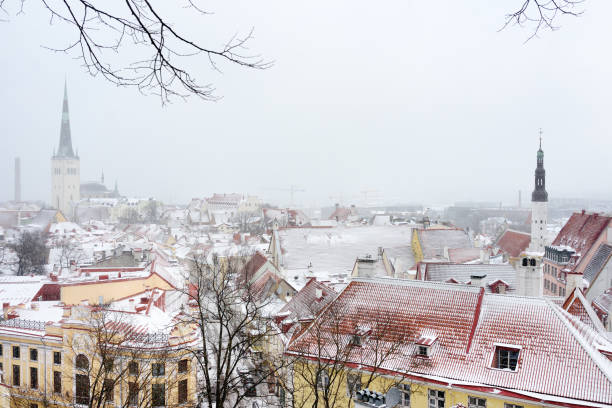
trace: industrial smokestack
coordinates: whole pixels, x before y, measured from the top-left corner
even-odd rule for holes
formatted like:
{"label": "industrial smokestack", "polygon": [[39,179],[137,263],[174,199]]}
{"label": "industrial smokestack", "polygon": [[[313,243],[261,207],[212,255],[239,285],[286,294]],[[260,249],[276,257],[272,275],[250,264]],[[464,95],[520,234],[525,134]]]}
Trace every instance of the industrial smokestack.
{"label": "industrial smokestack", "polygon": [[522,203],[521,190],[519,190],[518,193],[518,207],[520,208],[522,207]]}
{"label": "industrial smokestack", "polygon": [[21,185],[20,164],[20,158],[16,156],[15,161],[15,175],[14,185],[15,183],[14,189],[15,187],[14,196],[14,201],[19,202],[21,201]]}

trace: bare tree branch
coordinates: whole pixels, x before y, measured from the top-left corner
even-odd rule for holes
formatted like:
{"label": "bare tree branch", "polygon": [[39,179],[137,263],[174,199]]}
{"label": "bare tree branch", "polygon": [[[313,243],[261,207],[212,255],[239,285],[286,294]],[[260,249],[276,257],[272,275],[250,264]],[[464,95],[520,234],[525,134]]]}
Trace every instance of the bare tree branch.
{"label": "bare tree branch", "polygon": [[[212,85],[197,79],[188,63],[194,61],[202,66],[202,62],[217,71],[221,70],[220,63],[255,69],[265,69],[271,67],[271,62],[264,61],[259,55],[248,53],[247,43],[253,38],[253,29],[244,38],[236,35],[221,47],[213,48],[204,45],[202,41],[190,38],[171,22],[148,0],[124,0],[118,4],[95,0],[39,0],[50,15],[50,23],[62,23],[72,27],[75,38],[63,47],[44,47],[50,50],[70,54],[79,60],[86,71],[93,76],[99,75],[118,86],[136,87],[141,93],[158,95],[164,104],[175,97],[184,98],[194,95],[208,101],[218,100]],[[18,3],[19,9],[16,14],[23,14],[24,0],[0,0],[0,9],[8,15],[7,6],[9,2]],[[187,0],[184,8],[192,10],[200,16],[210,15],[191,0]],[[118,54],[134,56],[128,63],[115,61]]]}
{"label": "bare tree branch", "polygon": [[559,15],[568,15],[576,17],[581,15],[584,11],[581,7],[585,0],[521,0],[523,1],[519,9],[506,15],[506,20],[500,31],[511,25],[518,25],[522,27],[531,26],[533,31],[526,40],[527,41],[537,36],[538,32],[543,29],[549,29],[552,31],[559,29],[555,22]]}

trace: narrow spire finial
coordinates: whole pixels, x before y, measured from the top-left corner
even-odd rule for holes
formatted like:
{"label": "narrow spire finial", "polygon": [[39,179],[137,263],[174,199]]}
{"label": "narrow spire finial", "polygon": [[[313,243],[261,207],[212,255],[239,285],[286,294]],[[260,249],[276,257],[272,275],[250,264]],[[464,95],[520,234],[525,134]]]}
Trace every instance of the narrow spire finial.
{"label": "narrow spire finial", "polygon": [[542,137],[543,131],[541,127],[539,130],[539,147],[541,151]]}

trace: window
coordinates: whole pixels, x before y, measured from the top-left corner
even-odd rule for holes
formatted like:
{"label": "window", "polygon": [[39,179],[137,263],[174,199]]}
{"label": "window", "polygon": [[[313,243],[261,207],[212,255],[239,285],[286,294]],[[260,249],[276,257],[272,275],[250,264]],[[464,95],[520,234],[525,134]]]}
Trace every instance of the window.
{"label": "window", "polygon": [[54,352],[53,353],[53,363],[57,365],[60,365],[61,363],[61,352],[56,351]]}
{"label": "window", "polygon": [[486,408],[486,399],[482,398],[475,397],[469,396],[468,399],[468,408]]}
{"label": "window", "polygon": [[19,359],[20,357],[20,347],[18,346],[13,346],[13,358]]}
{"label": "window", "polygon": [[421,345],[420,344],[417,348],[417,355],[420,356],[424,357],[428,357],[429,353],[428,352],[429,347]]}
{"label": "window", "polygon": [[188,361],[187,359],[183,359],[178,362],[178,372],[180,373],[184,373],[188,371]]}
{"label": "window", "polygon": [[161,407],[165,405],[165,387],[163,383],[159,383],[155,384],[152,384],[152,392],[151,396],[152,404],[153,407]]}
{"label": "window", "polygon": [[165,367],[164,363],[153,363],[152,366],[152,374],[155,378],[156,377],[164,376],[165,372]]}
{"label": "window", "polygon": [[347,395],[351,397],[355,395],[357,391],[361,390],[362,386],[361,379],[361,375],[357,373],[356,374],[350,373],[347,376]]}
{"label": "window", "polygon": [[38,350],[34,348],[32,348],[28,351],[30,351],[30,361],[37,361],[38,359]]}
{"label": "window", "polygon": [[76,394],[76,403],[78,404],[89,405],[89,391],[90,385],[88,376],[83,374],[78,374],[75,376]]}
{"label": "window", "polygon": [[75,361],[76,368],[85,370],[89,368],[89,364],[88,360],[86,356],[82,354],[79,354],[76,358],[76,363]]}
{"label": "window", "polygon": [[29,407],[32,408],[38,408],[38,404],[34,403],[30,403]]}
{"label": "window", "polygon": [[30,367],[30,388],[33,389],[38,389],[38,371],[36,367]]}
{"label": "window", "polygon": [[354,334],[351,338],[349,344],[349,345],[353,346],[357,346],[357,347],[361,346],[361,336]]}
{"label": "window", "polygon": [[103,385],[103,393],[106,401],[110,402],[114,401],[114,385],[113,380],[109,379],[105,379]]}
{"label": "window", "polygon": [[317,388],[321,390],[325,390],[329,385],[329,378],[328,374],[324,371],[319,372],[319,373],[317,377]]}
{"label": "window", "polygon": [[103,359],[103,364],[106,371],[108,372],[112,371],[114,363],[114,362],[112,357],[107,357]]}
{"label": "window", "polygon": [[133,361],[128,364],[129,375],[138,375],[138,363],[134,361]]}
{"label": "window", "polygon": [[13,365],[13,386],[20,386],[20,366],[18,365]]}
{"label": "window", "polygon": [[3,356],[3,347],[1,343],[0,346],[0,356]]}
{"label": "window", "polygon": [[431,408],[444,408],[445,406],[445,392],[436,390],[429,389],[428,395],[429,397],[429,402],[428,407]]}
{"label": "window", "polygon": [[187,400],[188,388],[188,384],[186,379],[179,381],[178,390],[178,402],[181,403],[185,403]]}
{"label": "window", "polygon": [[411,385],[409,384],[400,384],[398,388],[401,391],[400,404],[403,407],[410,407]]}
{"label": "window", "polygon": [[53,371],[53,392],[59,394],[61,394],[62,390],[61,383],[61,372],[57,371]]}
{"label": "window", "polygon": [[514,404],[506,403],[504,404],[504,408],[524,408],[523,406]]}
{"label": "window", "polygon": [[517,369],[517,365],[520,349],[516,348],[504,347],[500,346],[496,346],[494,359],[493,364],[494,368],[504,369],[514,371]]}
{"label": "window", "polygon": [[130,406],[134,406],[138,405],[138,389],[136,383],[132,382],[130,382],[128,388],[129,389],[128,394],[128,403]]}

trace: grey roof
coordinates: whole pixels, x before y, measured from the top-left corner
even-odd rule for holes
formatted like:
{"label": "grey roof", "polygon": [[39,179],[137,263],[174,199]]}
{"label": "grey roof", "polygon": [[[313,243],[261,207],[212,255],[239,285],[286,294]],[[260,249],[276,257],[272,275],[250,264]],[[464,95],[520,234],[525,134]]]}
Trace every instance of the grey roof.
{"label": "grey roof", "polygon": [[612,287],[605,292],[601,294],[593,300],[593,303],[598,307],[608,313],[612,310]]}
{"label": "grey roof", "polygon": [[419,236],[423,254],[425,259],[431,259],[444,256],[444,248],[470,248],[473,246],[466,232],[458,229],[429,229],[425,230],[419,230]]}
{"label": "grey roof", "polygon": [[594,255],[591,259],[584,271],[583,278],[587,280],[590,284],[602,268],[606,265],[609,258],[612,253],[612,246],[604,243],[602,243],[599,247]]}
{"label": "grey roof", "polygon": [[489,284],[501,279],[509,285],[509,291],[516,290],[516,272],[512,266],[507,264],[458,264],[436,263],[428,263],[426,268],[426,278],[430,281],[445,282],[452,278],[459,282],[466,283],[470,281],[472,275],[486,275],[485,282]]}
{"label": "grey roof", "polygon": [[405,273],[412,268],[415,264],[414,253],[410,245],[401,246],[384,248],[387,257],[392,264],[394,268],[396,273]]}
{"label": "grey roof", "polygon": [[71,158],[76,157],[73,151],[72,147],[68,105],[67,88],[65,83],[64,93],[60,137],[59,147],[55,157],[67,158]]}

